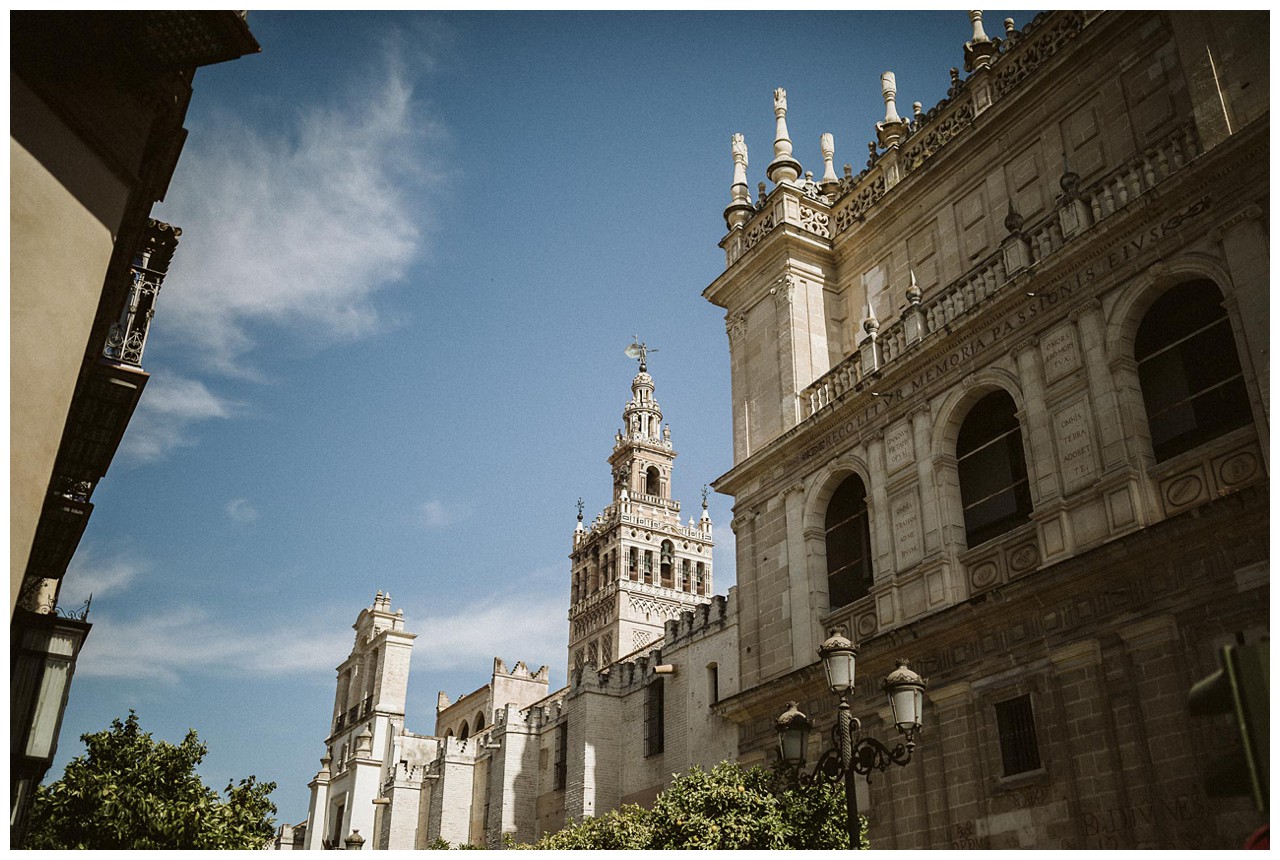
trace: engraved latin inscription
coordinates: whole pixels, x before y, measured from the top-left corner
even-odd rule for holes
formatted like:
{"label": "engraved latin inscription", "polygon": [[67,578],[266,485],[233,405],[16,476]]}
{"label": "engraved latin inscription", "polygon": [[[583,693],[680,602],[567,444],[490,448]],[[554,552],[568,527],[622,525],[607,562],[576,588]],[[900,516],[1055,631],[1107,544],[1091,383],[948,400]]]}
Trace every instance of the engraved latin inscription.
{"label": "engraved latin inscription", "polygon": [[1070,325],[1064,325],[1054,330],[1041,341],[1046,381],[1052,383],[1079,367],[1079,357],[1073,332]]}
{"label": "engraved latin inscription", "polygon": [[1094,453],[1088,411],[1084,403],[1080,401],[1067,407],[1055,415],[1055,423],[1060,471],[1063,477],[1065,491],[1069,493],[1090,482],[1095,474]]}
{"label": "engraved latin inscription", "polygon": [[892,473],[915,460],[910,425],[904,423],[896,426],[885,435],[885,445],[887,472]]}
{"label": "engraved latin inscription", "polygon": [[922,556],[919,507],[916,491],[911,491],[892,500],[891,507],[894,537],[897,553],[897,560],[900,568],[916,563]]}

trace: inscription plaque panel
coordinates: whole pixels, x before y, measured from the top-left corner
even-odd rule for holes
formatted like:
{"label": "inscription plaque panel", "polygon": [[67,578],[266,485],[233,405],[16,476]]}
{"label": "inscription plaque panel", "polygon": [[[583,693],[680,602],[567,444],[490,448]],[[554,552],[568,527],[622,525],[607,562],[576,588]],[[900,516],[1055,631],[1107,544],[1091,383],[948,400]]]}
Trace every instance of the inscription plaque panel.
{"label": "inscription plaque panel", "polygon": [[1055,329],[1042,339],[1041,344],[1046,382],[1050,384],[1072,372],[1080,366],[1080,359],[1072,326],[1068,324]]}
{"label": "inscription plaque panel", "polygon": [[1089,412],[1085,402],[1081,400],[1066,406],[1054,414],[1054,426],[1059,464],[1059,471],[1063,478],[1064,492],[1069,494],[1092,481],[1096,474],[1096,465]]}
{"label": "inscription plaque panel", "polygon": [[891,499],[890,506],[898,568],[902,569],[918,562],[922,557],[922,533],[917,491],[913,488],[907,492]]}
{"label": "inscription plaque panel", "polygon": [[887,472],[891,474],[914,461],[914,452],[911,426],[906,423],[899,423],[885,434],[885,451]]}

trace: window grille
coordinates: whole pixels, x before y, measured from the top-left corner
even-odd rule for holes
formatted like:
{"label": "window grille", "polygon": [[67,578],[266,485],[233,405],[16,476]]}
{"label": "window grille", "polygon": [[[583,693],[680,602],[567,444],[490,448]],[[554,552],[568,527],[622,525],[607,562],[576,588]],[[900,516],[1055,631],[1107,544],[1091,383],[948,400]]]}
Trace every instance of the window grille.
{"label": "window grille", "polygon": [[1038,769],[1041,765],[1030,698],[1029,694],[995,704],[995,708],[998,728],[1004,776],[1010,776]]}
{"label": "window grille", "polygon": [[959,431],[956,452],[967,544],[973,547],[1007,532],[1028,521],[1032,508],[1020,427],[1016,405],[1009,394],[1001,390],[986,395],[970,410]]}
{"label": "window grille", "polygon": [[645,756],[647,757],[662,753],[664,749],[664,682],[662,678],[657,678],[646,687],[645,714]]}
{"label": "window grille", "polygon": [[1157,463],[1168,459],[1251,422],[1252,413],[1230,322],[1222,303],[1222,296],[1212,281],[1201,280],[1182,283],[1163,294],[1147,311],[1137,331],[1134,349],[1153,450]]}
{"label": "window grille", "polygon": [[554,789],[559,790],[565,789],[567,781],[568,735],[568,720],[566,719],[557,727],[556,736],[556,755],[554,771]]}
{"label": "window grille", "polygon": [[846,605],[868,595],[872,580],[872,571],[868,514],[865,485],[859,475],[851,475],[837,487],[828,505],[825,522],[829,604],[832,609]]}

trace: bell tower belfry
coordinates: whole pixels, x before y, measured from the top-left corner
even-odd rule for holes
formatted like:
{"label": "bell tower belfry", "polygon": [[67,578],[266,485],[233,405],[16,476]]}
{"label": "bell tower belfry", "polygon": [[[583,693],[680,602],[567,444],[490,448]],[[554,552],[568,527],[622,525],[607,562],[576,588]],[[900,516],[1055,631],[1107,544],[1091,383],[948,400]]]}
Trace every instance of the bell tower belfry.
{"label": "bell tower belfry", "polygon": [[573,539],[569,650],[569,672],[589,663],[600,669],[662,637],[665,621],[679,617],[680,612],[710,601],[712,590],[712,528],[704,495],[701,517],[681,524],[679,501],[671,497],[672,468],[676,457],[669,425],[662,425],[662,411],[654,396],[654,381],[647,371],[647,347],[637,342],[626,352],[639,361],[639,372],[632,381],[632,397],[623,410],[623,428],[616,433],[610,459],[613,484],[612,502],[590,524],[584,523],[581,500]]}

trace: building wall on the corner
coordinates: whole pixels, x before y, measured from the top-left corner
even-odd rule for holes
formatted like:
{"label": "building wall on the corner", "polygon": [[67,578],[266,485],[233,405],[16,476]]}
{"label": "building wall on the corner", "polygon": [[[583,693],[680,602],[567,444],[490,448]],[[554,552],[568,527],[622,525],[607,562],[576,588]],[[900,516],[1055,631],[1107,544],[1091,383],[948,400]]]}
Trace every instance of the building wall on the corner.
{"label": "building wall on the corner", "polygon": [[[1200,155],[1068,244],[1058,243],[1027,279],[894,360],[916,367],[909,379],[890,363],[872,385],[897,396],[890,402],[851,393],[773,449],[764,450],[750,402],[795,342],[768,335],[780,305],[762,298],[792,262],[781,255],[744,257],[713,288],[728,298],[735,425],[735,521],[743,690],[773,684],[773,700],[740,706],[740,761],[768,759],[774,719],[791,697],[808,713],[830,716],[832,704],[815,667],[814,641],[828,624],[842,623],[861,644],[856,710],[868,733],[887,741],[897,736],[875,682],[903,655],[930,680],[923,732],[911,766],[874,777],[868,806],[873,846],[887,848],[1180,848],[1237,846],[1259,822],[1242,799],[1207,799],[1200,778],[1221,737],[1185,712],[1191,683],[1217,668],[1217,649],[1240,631],[1254,640],[1268,633],[1269,339],[1266,128],[1267,81],[1258,47],[1238,34],[1260,28],[1258,14],[1106,13],[1016,94],[895,188],[834,251],[834,269],[806,275],[836,289],[847,337],[833,364],[853,350],[869,289],[883,329],[898,313],[911,264],[928,300],[999,248],[1009,198],[1029,223],[1053,213],[1064,150],[1086,186],[1120,167],[1195,115]],[[1256,421],[1162,463],[1154,462],[1131,340],[1143,307],[1170,286],[1205,276],[1222,292]],[[1017,401],[1034,511],[1030,524],[976,548],[966,545],[954,459],[954,431],[978,396],[997,387]],[[826,606],[823,513],[831,491],[847,474],[859,474],[868,488],[875,580],[870,597],[834,612]],[[1024,692],[1031,696],[1043,768],[1031,774],[1003,777],[994,705]],[[1062,428],[1084,424],[1086,445],[1068,444]],[[984,343],[955,362],[950,357],[975,333]],[[747,305],[745,331],[732,329],[735,300]],[[1216,78],[1207,70],[1206,47],[1213,51]]]}
{"label": "building wall on the corner", "polygon": [[[15,604],[85,352],[129,190],[90,149],[16,77],[11,77],[10,256],[11,612]],[[41,151],[58,153],[46,165],[19,136],[39,135]],[[73,163],[78,175],[72,179],[58,174]],[[76,188],[88,199],[80,200],[69,188]]]}

